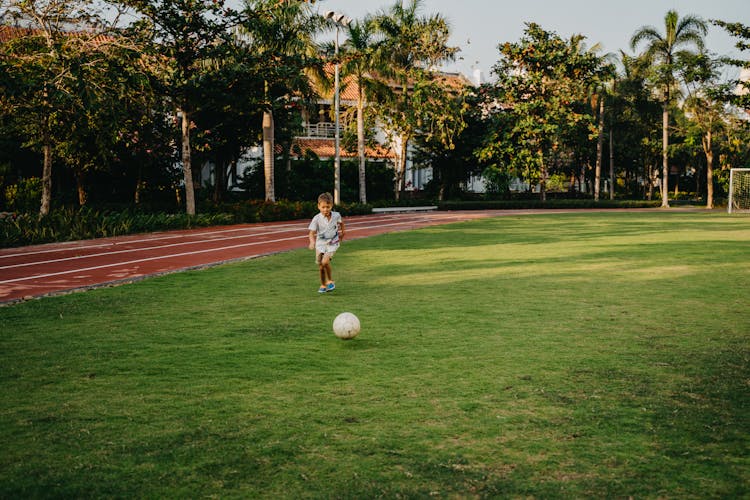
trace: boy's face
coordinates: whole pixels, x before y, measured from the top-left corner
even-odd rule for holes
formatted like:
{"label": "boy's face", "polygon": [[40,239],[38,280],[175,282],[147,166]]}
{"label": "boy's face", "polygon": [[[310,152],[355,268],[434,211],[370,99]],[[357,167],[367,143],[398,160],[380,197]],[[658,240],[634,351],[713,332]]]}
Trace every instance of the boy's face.
{"label": "boy's face", "polygon": [[326,217],[329,217],[331,213],[332,209],[332,204],[329,202],[325,201],[322,201],[318,202],[318,208],[321,214],[322,214]]}

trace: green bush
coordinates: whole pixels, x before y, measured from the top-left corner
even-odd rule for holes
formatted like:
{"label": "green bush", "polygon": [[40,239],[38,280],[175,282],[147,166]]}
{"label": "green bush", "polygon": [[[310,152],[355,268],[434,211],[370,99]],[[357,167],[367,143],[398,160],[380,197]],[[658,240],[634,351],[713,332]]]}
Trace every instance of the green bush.
{"label": "green bush", "polygon": [[27,179],[20,179],[17,184],[13,184],[6,187],[5,192],[5,199],[6,207],[11,211],[26,213],[33,212],[39,208],[42,190],[42,182],[40,178],[36,177],[32,177]]}
{"label": "green bush", "polygon": [[10,247],[61,241],[71,241],[171,229],[185,229],[193,227],[201,227],[234,223],[234,217],[230,214],[219,213],[194,215],[157,213],[151,214],[132,211],[114,212],[102,212],[86,208],[78,209],[65,208],[51,211],[48,215],[41,217],[27,213],[8,213],[0,217],[0,247]]}
{"label": "green bush", "polygon": [[537,199],[525,199],[523,200],[488,200],[466,201],[451,201],[441,202],[438,206],[440,210],[474,210],[497,209],[558,209],[562,208],[569,209],[612,208],[650,208],[659,207],[661,203],[659,200],[604,200],[596,201],[592,199],[552,199],[544,201]]}

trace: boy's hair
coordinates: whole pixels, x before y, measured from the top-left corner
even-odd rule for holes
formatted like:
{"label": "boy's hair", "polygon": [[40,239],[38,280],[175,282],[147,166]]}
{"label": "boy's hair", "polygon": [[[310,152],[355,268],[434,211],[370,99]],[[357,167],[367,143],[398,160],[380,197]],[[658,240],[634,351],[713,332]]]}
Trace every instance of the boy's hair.
{"label": "boy's hair", "polygon": [[318,197],[318,203],[325,202],[333,204],[333,197],[330,193],[326,192],[321,194]]}

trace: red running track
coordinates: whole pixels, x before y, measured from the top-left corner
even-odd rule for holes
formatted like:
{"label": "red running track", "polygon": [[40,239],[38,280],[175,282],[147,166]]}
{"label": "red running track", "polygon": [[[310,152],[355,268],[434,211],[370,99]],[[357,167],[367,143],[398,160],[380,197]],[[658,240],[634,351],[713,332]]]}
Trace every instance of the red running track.
{"label": "red running track", "polygon": [[[0,249],[0,305],[32,298],[136,281],[146,277],[226,263],[306,247],[308,220],[285,222],[226,226],[135,235],[4,249]],[[450,212],[437,211],[429,212],[393,213],[346,217],[347,240],[390,232],[510,213],[519,215],[520,211],[480,211]]]}

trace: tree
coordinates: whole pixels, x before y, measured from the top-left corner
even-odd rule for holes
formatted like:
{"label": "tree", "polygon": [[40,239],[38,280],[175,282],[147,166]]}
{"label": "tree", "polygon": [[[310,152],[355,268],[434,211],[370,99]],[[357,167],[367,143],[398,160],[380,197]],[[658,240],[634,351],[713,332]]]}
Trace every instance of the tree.
{"label": "tree", "polygon": [[615,160],[623,172],[626,194],[635,195],[641,187],[639,179],[646,179],[645,191],[641,194],[650,200],[653,195],[653,176],[654,166],[660,158],[660,145],[654,152],[654,145],[661,136],[661,123],[657,123],[661,106],[654,98],[647,81],[650,65],[645,58],[630,56],[624,52],[620,52],[622,72],[618,77],[613,94],[610,109],[612,120],[611,131],[617,138]]}
{"label": "tree", "polygon": [[662,207],[669,208],[668,197],[668,178],[669,174],[668,157],[669,133],[669,110],[677,82],[675,78],[676,63],[679,58],[689,51],[681,51],[680,47],[692,45],[702,50],[704,46],[703,38],[707,32],[707,24],[702,19],[690,15],[680,18],[676,11],[670,9],[664,17],[664,34],[660,33],[657,29],[651,26],[643,26],[635,32],[630,41],[631,47],[634,51],[641,42],[647,43],[644,54],[651,62],[655,71],[657,84],[660,88],[662,100]]}
{"label": "tree", "polygon": [[44,0],[32,2],[20,0],[10,0],[2,16],[3,21],[24,22],[25,28],[4,28],[8,41],[1,44],[3,71],[0,81],[3,97],[0,102],[4,114],[12,115],[26,136],[28,145],[41,150],[43,158],[42,173],[42,194],[39,215],[49,214],[52,196],[52,171],[54,146],[60,143],[68,128],[81,120],[81,101],[75,98],[83,91],[101,95],[101,91],[84,78],[80,68],[81,61],[85,60],[94,67],[109,45],[101,38],[103,24],[98,12],[88,0],[67,1],[57,0]]}
{"label": "tree", "polygon": [[356,85],[357,91],[356,119],[357,133],[357,148],[359,163],[358,169],[359,197],[360,203],[367,203],[366,186],[366,163],[365,148],[366,144],[365,123],[365,113],[368,89],[373,87],[374,83],[371,75],[387,72],[381,58],[377,58],[375,33],[373,24],[369,18],[362,21],[354,21],[348,24],[346,32],[347,36],[346,42],[341,46],[342,75],[347,82],[347,75],[352,84]]}
{"label": "tree", "polygon": [[[742,52],[750,51],[750,27],[744,25],[740,23],[731,23],[719,20],[712,20],[711,22],[716,25],[721,27],[731,35],[736,38],[735,47]],[[750,80],[742,80],[738,79],[733,82],[736,85],[735,92],[726,94],[724,97],[725,101],[742,108],[746,110],[750,110]],[[745,60],[733,58],[727,58],[722,61],[737,68],[750,68],[750,60]]]}
{"label": "tree", "polygon": [[229,38],[229,28],[236,20],[231,10],[224,8],[224,2],[219,0],[121,0],[125,5],[134,8],[139,18],[133,25],[140,33],[145,53],[149,56],[160,91],[172,100],[181,126],[181,153],[185,191],[186,214],[192,215],[196,213],[192,161],[191,132],[194,126],[192,114],[200,105],[199,97],[207,62],[219,58]]}
{"label": "tree", "polygon": [[[487,166],[481,163],[473,153],[480,144],[484,125],[476,93],[467,81],[462,87],[449,84],[447,79],[441,84],[441,79],[436,79],[434,86],[439,86],[427,94],[429,103],[423,107],[428,109],[430,114],[440,111],[442,121],[432,121],[433,126],[416,136],[414,142],[415,146],[414,161],[416,165],[422,164],[432,168],[432,178],[425,188],[430,196],[435,196],[440,200],[461,195],[464,184],[474,175],[479,175]],[[490,191],[497,191],[493,183]]]}
{"label": "tree", "polygon": [[477,152],[481,160],[505,166],[510,174],[526,179],[530,185],[539,184],[541,200],[546,200],[546,183],[552,162],[559,158],[578,128],[586,128],[590,136],[595,136],[597,131],[592,115],[586,112],[588,91],[594,83],[605,77],[610,70],[595,53],[578,50],[583,37],[579,35],[565,41],[553,32],[547,32],[535,23],[529,23],[519,43],[506,43],[499,46],[501,59],[493,69],[498,78],[496,83],[488,87],[484,101],[491,120],[483,147]]}
{"label": "tree", "polygon": [[714,137],[726,127],[727,117],[724,105],[724,96],[728,94],[728,85],[720,82],[719,76],[720,61],[713,59],[704,52],[683,60],[680,72],[684,82],[687,94],[684,104],[684,108],[687,118],[699,136],[701,145],[706,159],[706,183],[707,191],[706,208],[714,208]]}
{"label": "tree", "polygon": [[422,5],[422,0],[411,0],[406,7],[401,0],[397,2],[386,12],[381,12],[373,18],[376,29],[384,38],[378,49],[380,58],[389,65],[389,69],[381,75],[388,83],[380,89],[378,100],[378,114],[389,130],[397,136],[397,140],[392,142],[397,159],[395,192],[397,200],[405,188],[405,175],[407,155],[409,143],[418,129],[426,125],[422,121],[426,116],[424,112],[415,108],[413,100],[416,89],[421,88],[427,90],[434,76],[430,69],[439,64],[453,58],[457,49],[447,45],[450,33],[447,21],[442,15],[421,16],[419,12]]}
{"label": "tree", "polygon": [[280,106],[284,106],[299,94],[310,96],[311,92],[307,69],[318,64],[317,47],[313,39],[314,34],[321,28],[322,19],[312,13],[311,7],[304,2],[280,2],[276,0],[249,0],[246,4],[242,35],[249,47],[264,64],[259,69],[264,77],[264,96],[262,122],[265,188],[265,200],[275,201],[275,165],[274,111]]}
{"label": "tree", "polygon": [[[605,63],[605,61],[611,58],[611,54],[607,54],[600,59],[600,63],[603,71],[601,77],[592,79],[589,90],[591,94],[589,99],[592,107],[592,113],[596,118],[597,126],[597,139],[595,165],[594,194],[594,200],[599,202],[600,196],[602,170],[603,162],[603,148],[605,132],[605,105],[609,92],[607,88],[608,81],[603,77],[611,78],[614,74],[614,67]],[[583,37],[575,35],[570,38],[569,45],[583,56],[585,52],[598,58],[597,53],[600,49],[600,45],[596,44],[590,48],[587,49],[583,41]],[[614,175],[610,174],[610,180],[614,185]],[[610,196],[614,191],[613,186],[610,186]]]}

